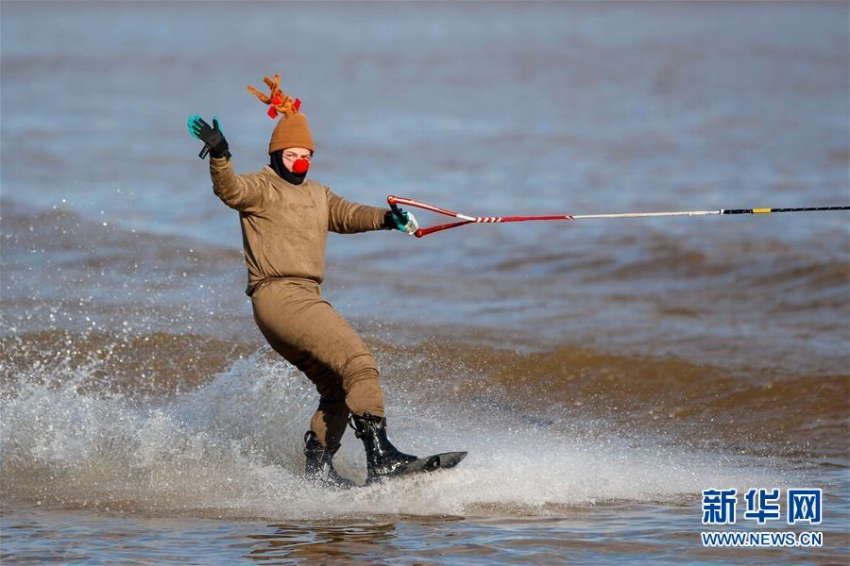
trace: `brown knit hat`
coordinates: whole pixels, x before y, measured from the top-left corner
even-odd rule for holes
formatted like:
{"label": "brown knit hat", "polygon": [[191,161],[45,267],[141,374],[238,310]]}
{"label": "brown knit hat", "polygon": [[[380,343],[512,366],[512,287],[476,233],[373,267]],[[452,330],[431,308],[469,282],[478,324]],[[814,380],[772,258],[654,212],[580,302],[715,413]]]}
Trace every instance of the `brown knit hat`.
{"label": "brown knit hat", "polygon": [[269,154],[282,149],[297,147],[315,151],[314,144],[306,117],[303,113],[298,112],[288,117],[285,116],[279,120],[273,131],[269,145]]}
{"label": "brown knit hat", "polygon": [[268,114],[273,120],[279,113],[283,114],[273,131],[269,145],[269,154],[292,147],[301,147],[312,151],[316,150],[307,120],[305,115],[299,111],[301,101],[283,93],[279,87],[280,76],[276,74],[272,80],[264,76],[264,81],[271,90],[270,96],[266,96],[252,86],[247,87],[250,92],[255,95],[263,102],[269,106]]}

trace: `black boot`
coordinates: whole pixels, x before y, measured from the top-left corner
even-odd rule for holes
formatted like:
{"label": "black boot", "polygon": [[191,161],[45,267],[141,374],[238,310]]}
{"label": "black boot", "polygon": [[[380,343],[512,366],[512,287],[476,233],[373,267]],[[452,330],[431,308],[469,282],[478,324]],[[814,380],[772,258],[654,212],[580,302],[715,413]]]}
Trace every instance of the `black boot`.
{"label": "black boot", "polygon": [[351,419],[356,437],[362,440],[366,451],[367,467],[367,476],[366,483],[369,484],[379,480],[383,477],[393,475],[396,470],[405,464],[418,459],[419,457],[402,453],[389,442],[386,432],[386,419],[366,413],[360,417],[352,414]]}
{"label": "black boot", "polygon": [[313,431],[308,431],[305,435],[305,476],[308,481],[319,486],[346,489],[356,486],[354,482],[339,475],[333,467],[333,452],[322,445]]}

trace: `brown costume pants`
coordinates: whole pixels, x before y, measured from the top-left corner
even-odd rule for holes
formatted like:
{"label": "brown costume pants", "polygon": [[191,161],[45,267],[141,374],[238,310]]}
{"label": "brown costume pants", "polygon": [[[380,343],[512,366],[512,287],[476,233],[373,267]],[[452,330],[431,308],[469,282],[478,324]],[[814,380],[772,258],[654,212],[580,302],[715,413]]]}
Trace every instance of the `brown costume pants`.
{"label": "brown costume pants", "polygon": [[335,452],[339,447],[350,413],[361,415],[367,412],[380,417],[384,417],[384,397],[379,381],[377,363],[358,335],[341,315],[322,297],[319,284],[312,280],[295,278],[269,280],[260,286],[252,295],[253,310],[256,323],[272,348],[301,371],[315,384],[320,396],[319,406],[311,421],[311,430],[316,433],[321,443]]}

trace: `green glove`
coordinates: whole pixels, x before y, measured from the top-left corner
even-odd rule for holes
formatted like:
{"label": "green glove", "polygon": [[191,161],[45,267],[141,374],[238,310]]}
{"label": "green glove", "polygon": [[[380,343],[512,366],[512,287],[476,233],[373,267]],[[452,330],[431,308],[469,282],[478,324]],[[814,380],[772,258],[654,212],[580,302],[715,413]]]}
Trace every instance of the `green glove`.
{"label": "green glove", "polygon": [[398,211],[400,214],[390,211],[386,213],[384,222],[387,229],[395,229],[404,232],[409,235],[414,235],[419,229],[419,225],[413,214],[402,210],[399,207]]}
{"label": "green glove", "polygon": [[229,146],[222,132],[219,127],[217,117],[213,117],[213,125],[212,127],[197,114],[189,117],[187,124],[190,134],[206,144],[198,156],[202,159],[209,153],[214,158],[219,158],[223,157],[230,158]]}

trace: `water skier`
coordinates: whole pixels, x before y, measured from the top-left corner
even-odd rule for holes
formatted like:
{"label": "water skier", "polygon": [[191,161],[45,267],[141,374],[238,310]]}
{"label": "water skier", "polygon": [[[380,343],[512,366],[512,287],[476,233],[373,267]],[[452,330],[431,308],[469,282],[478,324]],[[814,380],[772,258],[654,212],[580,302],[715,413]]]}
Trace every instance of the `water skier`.
{"label": "water skier", "polygon": [[267,96],[252,87],[247,88],[268,106],[271,118],[281,115],[272,133],[268,150],[271,161],[258,172],[235,174],[229,147],[215,117],[211,126],[196,114],[188,119],[189,132],[205,144],[201,157],[209,153],[213,191],[225,204],[239,212],[248,277],[247,293],[251,298],[255,322],[272,348],[306,375],[316,386],[320,399],[305,438],[305,475],[310,482],[338,487],[351,487],[354,482],[337,474],[332,463],[350,418],[356,436],[363,441],[367,462],[367,484],[390,474],[418,457],[399,452],[387,439],[384,398],[376,360],[349,323],[320,295],[324,275],[327,232],[346,234],[395,229],[413,235],[419,226],[411,213],[368,206],[348,201],[307,176],[315,148],[306,116],[300,111],[300,101],[280,91],[279,76],[263,79],[272,92]]}

